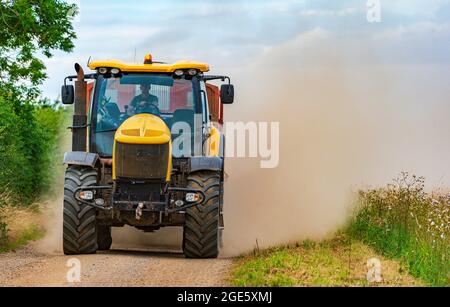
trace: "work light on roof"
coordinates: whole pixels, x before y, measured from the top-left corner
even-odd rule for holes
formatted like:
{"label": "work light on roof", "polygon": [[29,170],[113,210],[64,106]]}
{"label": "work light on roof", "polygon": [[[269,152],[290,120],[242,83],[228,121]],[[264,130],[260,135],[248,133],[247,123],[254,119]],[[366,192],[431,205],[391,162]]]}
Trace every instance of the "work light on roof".
{"label": "work light on roof", "polygon": [[152,55],[151,54],[147,54],[144,58],[144,64],[151,64],[153,63],[152,59]]}
{"label": "work light on roof", "polygon": [[102,67],[98,68],[98,73],[101,74],[106,74],[108,71],[109,70],[105,67]]}
{"label": "work light on roof", "polygon": [[194,76],[197,75],[198,71],[195,69],[190,69],[189,68],[188,73],[190,76]]}
{"label": "work light on roof", "polygon": [[177,77],[179,77],[183,76],[184,72],[183,70],[179,69],[177,70],[175,70],[174,73]]}

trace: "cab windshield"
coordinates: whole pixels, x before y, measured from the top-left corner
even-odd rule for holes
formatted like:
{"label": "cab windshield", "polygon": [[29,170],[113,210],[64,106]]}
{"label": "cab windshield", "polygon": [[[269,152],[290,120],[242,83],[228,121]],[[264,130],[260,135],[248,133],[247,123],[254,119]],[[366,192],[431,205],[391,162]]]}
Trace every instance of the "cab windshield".
{"label": "cab windshield", "polygon": [[118,78],[99,78],[97,85],[98,87],[96,94],[97,103],[93,104],[92,115],[92,121],[95,126],[92,129],[92,143],[96,152],[108,156],[112,155],[112,150],[115,132],[125,120],[134,115],[143,113],[152,114],[161,117],[170,129],[176,122],[184,122],[191,126],[192,131],[195,131],[194,123],[195,113],[202,113],[196,106],[194,94],[194,84],[192,80],[182,79],[175,79],[171,76],[167,75],[143,74],[128,74]]}

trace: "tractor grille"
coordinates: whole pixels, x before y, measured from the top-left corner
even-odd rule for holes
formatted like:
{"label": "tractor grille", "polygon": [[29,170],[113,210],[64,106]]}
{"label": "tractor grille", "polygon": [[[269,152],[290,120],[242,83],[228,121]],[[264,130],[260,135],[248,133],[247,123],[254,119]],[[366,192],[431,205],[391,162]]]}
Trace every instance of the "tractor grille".
{"label": "tractor grille", "polygon": [[167,176],[169,153],[169,143],[163,144],[147,144],[143,145],[137,144],[125,144],[117,142],[114,157],[116,177],[119,178],[154,179],[161,179]]}

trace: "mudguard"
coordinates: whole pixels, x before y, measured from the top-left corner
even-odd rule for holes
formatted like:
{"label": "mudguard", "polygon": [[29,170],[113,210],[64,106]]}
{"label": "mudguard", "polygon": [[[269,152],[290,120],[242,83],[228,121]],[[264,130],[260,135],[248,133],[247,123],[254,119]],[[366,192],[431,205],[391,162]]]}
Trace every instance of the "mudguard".
{"label": "mudguard", "polygon": [[86,166],[95,167],[95,166],[99,159],[99,155],[95,153],[80,152],[76,151],[77,152],[66,152],[64,155],[64,159],[63,163],[69,165],[75,165]]}
{"label": "mudguard", "polygon": [[200,171],[210,170],[211,171],[220,171],[220,173],[223,169],[223,158],[219,157],[213,157],[200,156],[196,157],[191,157],[190,160],[190,170],[191,172]]}

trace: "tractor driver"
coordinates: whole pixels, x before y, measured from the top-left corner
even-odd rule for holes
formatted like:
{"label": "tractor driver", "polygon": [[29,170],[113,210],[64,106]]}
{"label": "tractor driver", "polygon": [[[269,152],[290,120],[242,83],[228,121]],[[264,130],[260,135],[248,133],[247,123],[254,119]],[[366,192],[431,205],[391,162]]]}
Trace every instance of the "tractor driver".
{"label": "tractor driver", "polygon": [[130,104],[130,108],[127,109],[133,114],[142,113],[151,113],[159,116],[158,100],[157,96],[150,94],[151,84],[141,84],[140,87],[141,94],[134,97]]}

